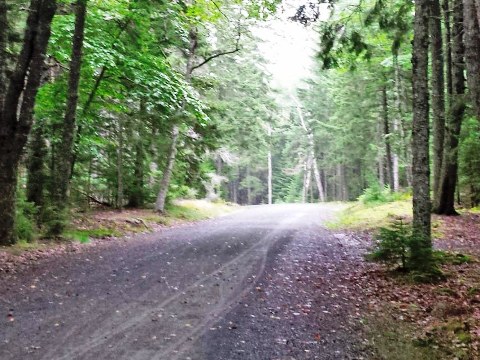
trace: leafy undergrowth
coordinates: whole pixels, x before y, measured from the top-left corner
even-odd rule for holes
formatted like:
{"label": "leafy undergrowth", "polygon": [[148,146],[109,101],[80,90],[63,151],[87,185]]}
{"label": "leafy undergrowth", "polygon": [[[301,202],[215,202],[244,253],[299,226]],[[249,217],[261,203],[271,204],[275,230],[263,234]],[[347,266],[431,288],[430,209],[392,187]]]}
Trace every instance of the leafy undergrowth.
{"label": "leafy undergrowth", "polygon": [[217,217],[235,211],[237,207],[224,203],[213,203],[202,200],[180,200],[169,206],[164,214],[160,214],[148,209],[126,209],[122,211],[108,210],[98,210],[81,214],[74,214],[71,225],[60,239],[41,239],[30,242],[22,241],[11,247],[0,247],[0,272],[13,272],[18,265],[24,265],[32,263],[42,258],[61,253],[78,251],[87,244],[92,245],[100,240],[106,241],[132,234],[147,233],[160,230],[164,228],[177,226],[185,223]]}
{"label": "leafy undergrowth", "polygon": [[[477,259],[480,255],[480,215],[473,212],[465,212],[459,217],[434,216],[434,247],[447,252],[435,251],[441,271],[447,276],[444,281],[433,284],[419,284],[414,282],[412,276],[372,263],[353,274],[351,281],[361,284],[366,300],[368,316],[365,320],[366,326],[370,333],[371,341],[380,359],[480,359],[480,263]],[[370,207],[357,204],[346,209],[340,220],[331,227],[352,230],[351,235],[373,244],[374,229],[386,225],[394,214],[409,217],[411,203],[402,201]]]}
{"label": "leafy undergrowth", "polygon": [[447,250],[459,251],[480,256],[480,214],[475,212],[465,211],[459,216],[436,216],[435,218],[439,224],[438,230],[439,235],[435,241],[435,245],[439,248]]}
{"label": "leafy undergrowth", "polygon": [[402,200],[388,203],[368,205],[360,202],[356,202],[344,209],[336,221],[328,223],[328,228],[333,229],[364,230],[372,230],[386,225],[390,222],[392,217],[412,217],[412,205],[411,200]]}

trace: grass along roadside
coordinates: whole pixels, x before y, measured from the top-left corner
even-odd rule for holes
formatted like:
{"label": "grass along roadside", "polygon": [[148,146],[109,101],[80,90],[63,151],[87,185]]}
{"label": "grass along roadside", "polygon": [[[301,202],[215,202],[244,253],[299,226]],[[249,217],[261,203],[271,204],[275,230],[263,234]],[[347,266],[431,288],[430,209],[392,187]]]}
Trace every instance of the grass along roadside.
{"label": "grass along roadside", "polygon": [[155,231],[163,227],[175,226],[184,223],[198,221],[216,217],[233,212],[239,207],[221,202],[214,203],[203,200],[179,200],[168,206],[165,213],[161,214],[149,209],[132,209],[119,212],[110,210],[93,212],[88,214],[81,215],[77,215],[73,222],[72,230],[66,233],[66,238],[70,235],[70,238],[81,242],[85,242],[85,236],[93,238],[120,237],[129,234]]}
{"label": "grass along roadside", "polygon": [[390,223],[393,217],[405,217],[410,218],[412,215],[412,205],[411,200],[401,200],[398,201],[380,204],[374,204],[370,205],[359,202],[350,203],[345,209],[340,212],[337,219],[326,224],[330,230],[349,230],[353,231],[370,230],[374,230],[387,225]]}
{"label": "grass along roadside", "polygon": [[108,210],[93,210],[87,213],[73,213],[71,224],[60,239],[34,239],[28,242],[23,240],[10,247],[0,247],[0,261],[9,256],[20,256],[26,253],[49,253],[64,247],[75,247],[90,243],[92,240],[117,238],[132,234],[156,231],[162,228],[180,225],[184,223],[199,221],[228,214],[239,209],[240,207],[221,202],[214,203],[203,200],[179,200],[168,206],[164,214],[160,214],[148,209],[126,209],[122,211]]}

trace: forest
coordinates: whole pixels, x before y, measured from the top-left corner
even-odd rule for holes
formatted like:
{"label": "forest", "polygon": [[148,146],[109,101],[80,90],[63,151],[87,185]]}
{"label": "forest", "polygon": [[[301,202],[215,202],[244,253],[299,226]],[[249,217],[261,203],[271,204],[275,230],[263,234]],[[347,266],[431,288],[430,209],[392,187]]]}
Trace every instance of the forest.
{"label": "forest", "polygon": [[397,193],[413,193],[413,226],[419,238],[418,251],[425,264],[431,244],[431,213],[456,215],[455,206],[474,207],[480,203],[479,121],[480,117],[480,4],[474,0],[362,1],[312,1],[299,4],[288,20],[316,30],[318,47],[314,72],[295,92],[273,88],[267,60],[258,47],[263,40],[256,36],[256,26],[284,11],[284,4],[276,0],[230,0],[162,1],[132,0],[0,0],[0,241],[5,246],[34,233],[57,238],[66,230],[72,213],[101,206],[113,209],[151,207],[160,213],[175,198],[208,198],[246,205],[299,202],[352,201],[363,195],[393,196]]}
{"label": "forest", "polygon": [[0,358],[5,359],[241,359],[479,359],[480,351],[480,0],[0,0],[0,315]]}

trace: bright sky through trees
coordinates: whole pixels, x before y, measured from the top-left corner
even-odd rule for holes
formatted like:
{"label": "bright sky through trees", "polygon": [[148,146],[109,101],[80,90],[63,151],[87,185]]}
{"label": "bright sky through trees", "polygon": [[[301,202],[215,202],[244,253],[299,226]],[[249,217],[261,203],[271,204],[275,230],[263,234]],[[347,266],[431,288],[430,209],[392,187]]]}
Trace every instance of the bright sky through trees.
{"label": "bright sky through trees", "polygon": [[[315,65],[314,57],[318,48],[318,34],[314,26],[304,26],[300,23],[289,20],[295,13],[298,7],[305,2],[301,0],[287,0],[283,4],[278,13],[264,23],[260,23],[254,30],[254,34],[260,37],[264,41],[259,43],[259,48],[265,58],[268,62],[267,70],[271,73],[273,78],[272,85],[276,88],[283,90],[293,91],[301,85],[303,80],[311,77],[312,70]],[[328,17],[328,10],[324,6],[321,12],[322,19]]]}

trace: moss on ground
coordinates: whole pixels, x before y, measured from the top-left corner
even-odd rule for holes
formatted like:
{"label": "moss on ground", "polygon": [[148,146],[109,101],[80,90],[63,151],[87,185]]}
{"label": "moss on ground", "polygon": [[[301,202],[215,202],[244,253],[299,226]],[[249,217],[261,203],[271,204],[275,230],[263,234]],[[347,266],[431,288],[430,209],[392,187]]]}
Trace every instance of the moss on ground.
{"label": "moss on ground", "polygon": [[412,205],[411,200],[402,200],[388,203],[373,205],[367,205],[360,202],[353,203],[341,212],[338,219],[327,224],[328,228],[335,230],[339,230],[339,229],[360,231],[361,230],[371,230],[386,226],[390,223],[393,217],[403,217],[410,218],[412,215]]}
{"label": "moss on ground", "polygon": [[399,321],[386,314],[383,316],[372,316],[364,320],[370,345],[375,354],[375,359],[402,360],[428,360],[451,359],[451,354],[438,346],[432,337],[416,337],[411,335],[416,331],[407,324]]}

